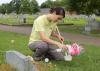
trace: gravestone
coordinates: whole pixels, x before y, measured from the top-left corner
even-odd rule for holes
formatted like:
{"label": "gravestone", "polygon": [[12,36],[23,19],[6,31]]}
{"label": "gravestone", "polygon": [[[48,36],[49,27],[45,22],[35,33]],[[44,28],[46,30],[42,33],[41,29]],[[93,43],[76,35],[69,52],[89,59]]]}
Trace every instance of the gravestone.
{"label": "gravestone", "polygon": [[88,19],[88,16],[82,14],[78,16],[80,17],[78,18],[83,19]]}
{"label": "gravestone", "polygon": [[35,18],[34,19],[38,18],[40,16],[37,14],[36,14],[31,15]]}
{"label": "gravestone", "polygon": [[23,22],[23,14],[19,14],[18,17],[18,19],[21,21],[19,22]]}
{"label": "gravestone", "polygon": [[4,15],[0,14],[0,18],[2,18],[2,16]]}
{"label": "gravestone", "polygon": [[6,19],[7,18],[6,15],[2,14],[2,19]]}
{"label": "gravestone", "polygon": [[7,51],[6,54],[6,62],[15,68],[19,71],[39,71],[37,69],[30,59],[30,58],[16,51]]}
{"label": "gravestone", "polygon": [[28,15],[27,14],[23,14],[23,23],[27,23],[27,17]]}
{"label": "gravestone", "polygon": [[88,23],[85,27],[85,31],[88,32],[95,31],[96,30],[100,30],[100,22],[98,22],[95,18],[91,17],[93,18],[88,18],[87,22],[88,20]]}

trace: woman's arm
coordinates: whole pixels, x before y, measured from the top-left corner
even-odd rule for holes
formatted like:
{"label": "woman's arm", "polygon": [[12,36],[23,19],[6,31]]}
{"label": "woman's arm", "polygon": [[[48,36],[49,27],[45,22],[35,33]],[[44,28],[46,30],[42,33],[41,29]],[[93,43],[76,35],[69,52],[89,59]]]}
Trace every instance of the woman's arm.
{"label": "woman's arm", "polygon": [[64,42],[64,37],[63,37],[55,32],[52,32],[51,36],[58,38],[60,41],[60,42]]}
{"label": "woman's arm", "polygon": [[59,38],[59,36],[56,32],[52,32],[51,36],[58,38]]}
{"label": "woman's arm", "polygon": [[46,36],[44,32],[40,31],[39,34],[42,40],[48,43],[53,44],[59,47],[59,48],[63,48],[66,49],[66,45],[60,43],[51,39],[47,37]]}

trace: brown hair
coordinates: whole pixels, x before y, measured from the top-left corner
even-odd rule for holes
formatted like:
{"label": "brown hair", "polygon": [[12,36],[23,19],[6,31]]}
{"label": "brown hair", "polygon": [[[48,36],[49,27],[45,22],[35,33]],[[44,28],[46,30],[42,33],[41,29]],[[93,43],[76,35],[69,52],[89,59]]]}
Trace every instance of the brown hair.
{"label": "brown hair", "polygon": [[55,7],[57,8],[52,8],[50,9],[50,13],[56,12],[56,15],[62,15],[64,19],[65,15],[65,10],[61,7]]}

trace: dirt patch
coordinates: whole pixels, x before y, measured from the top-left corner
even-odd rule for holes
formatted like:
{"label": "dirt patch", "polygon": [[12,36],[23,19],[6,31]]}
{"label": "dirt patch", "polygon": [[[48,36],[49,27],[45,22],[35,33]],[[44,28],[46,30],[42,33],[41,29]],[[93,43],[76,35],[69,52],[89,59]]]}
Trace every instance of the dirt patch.
{"label": "dirt patch", "polygon": [[51,63],[38,62],[36,62],[35,65],[38,70],[39,71],[47,71],[52,69],[54,69],[52,68],[56,66]]}
{"label": "dirt patch", "polygon": [[7,64],[0,64],[0,71],[18,71],[16,69]]}

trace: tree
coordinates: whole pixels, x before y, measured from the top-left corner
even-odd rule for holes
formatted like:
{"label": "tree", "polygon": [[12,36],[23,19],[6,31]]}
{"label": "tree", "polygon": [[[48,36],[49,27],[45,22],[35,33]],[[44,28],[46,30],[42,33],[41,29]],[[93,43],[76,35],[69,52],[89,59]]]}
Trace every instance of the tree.
{"label": "tree", "polygon": [[[57,1],[47,0],[47,1],[41,4],[41,8],[52,8],[56,6]],[[56,2],[56,3],[55,4],[55,2]]]}
{"label": "tree", "polygon": [[30,5],[31,13],[35,13],[40,11],[38,4],[36,0],[31,0],[30,3]]}
{"label": "tree", "polygon": [[18,14],[22,13],[25,14],[30,14],[35,13],[39,11],[39,7],[37,1],[35,0],[13,0],[9,3],[3,4],[0,6],[0,13],[4,13],[2,14],[14,12]]}
{"label": "tree", "polygon": [[62,6],[66,6],[64,7],[68,10],[75,11],[79,14],[81,13],[85,14],[89,14],[88,15],[93,13],[98,14],[100,14],[100,7],[99,9],[100,5],[100,0],[62,0],[62,1],[64,5]]}
{"label": "tree", "polygon": [[6,12],[6,4],[2,4],[2,6],[0,8],[0,13],[5,14]]}
{"label": "tree", "polygon": [[8,13],[8,14],[12,12],[13,11],[12,6],[9,2],[7,5],[6,3],[6,13]]}
{"label": "tree", "polygon": [[39,7],[37,2],[35,1],[37,0],[21,0],[20,12],[24,14],[27,13],[31,14],[34,13],[38,12],[39,11]]}
{"label": "tree", "polygon": [[41,4],[41,8],[50,8],[52,4],[52,1],[50,0],[49,0],[45,1],[45,2]]}
{"label": "tree", "polygon": [[41,4],[41,8],[49,8],[50,6],[45,2]]}
{"label": "tree", "polygon": [[30,11],[30,5],[28,0],[21,0],[20,13],[27,14],[25,13],[30,13],[31,9]]}
{"label": "tree", "polygon": [[10,3],[10,4],[12,8],[12,12],[14,12],[18,14],[20,13],[21,0],[12,0]]}
{"label": "tree", "polygon": [[63,6],[62,1],[60,0],[53,1],[51,0],[47,0],[46,2],[42,3],[41,8],[53,8],[54,7]]}

